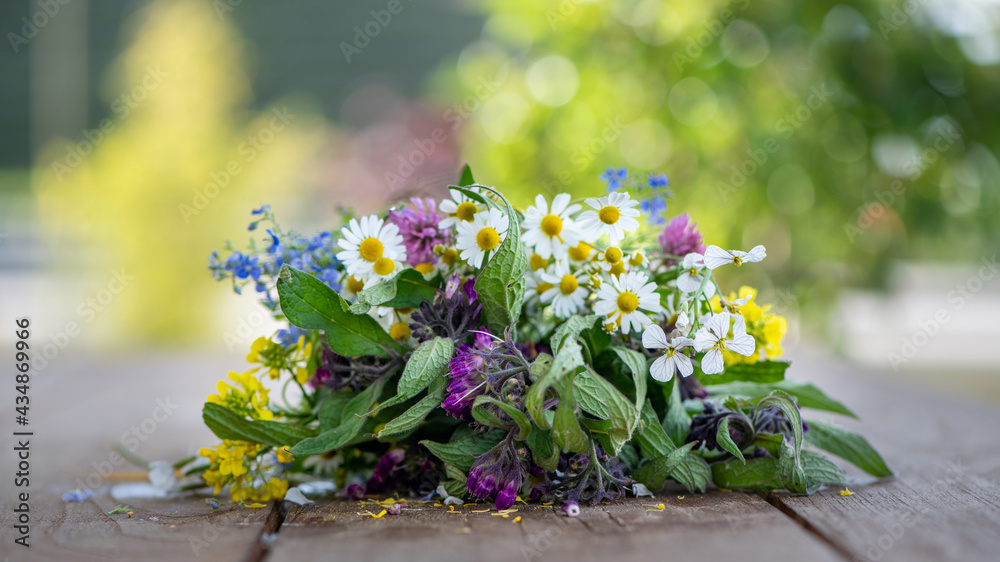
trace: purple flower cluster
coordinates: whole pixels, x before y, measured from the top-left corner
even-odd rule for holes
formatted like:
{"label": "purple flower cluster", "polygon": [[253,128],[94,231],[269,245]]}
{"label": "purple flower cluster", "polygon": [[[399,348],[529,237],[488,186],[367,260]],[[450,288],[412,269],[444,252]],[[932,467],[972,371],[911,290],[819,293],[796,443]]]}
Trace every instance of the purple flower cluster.
{"label": "purple flower cluster", "polygon": [[457,275],[453,275],[448,278],[444,290],[438,290],[433,301],[424,301],[411,316],[411,327],[413,335],[421,342],[437,336],[450,338],[455,341],[462,340],[479,325],[478,317],[483,307],[478,301],[474,278],[464,281]]}
{"label": "purple flower cluster", "polygon": [[[689,253],[698,253],[703,254],[705,250],[700,233],[697,229],[697,225],[691,221],[690,216],[686,213],[670,219],[658,239],[663,255],[682,257]],[[678,260],[669,260],[665,263],[670,266],[680,262]]]}
{"label": "purple flower cluster", "polygon": [[436,202],[430,198],[412,198],[413,207],[388,212],[388,220],[397,226],[402,237],[407,251],[407,264],[413,266],[423,263],[434,264],[440,259],[434,254],[433,249],[436,245],[450,245],[452,236],[448,230],[443,231],[438,228],[439,223],[445,217],[437,211]]}
{"label": "purple flower cluster", "polygon": [[494,499],[496,509],[501,510],[510,508],[516,500],[525,478],[525,470],[522,465],[520,456],[511,439],[506,439],[492,449],[476,459],[470,470],[467,482],[467,490],[474,496],[481,499]]}
{"label": "purple flower cluster", "polygon": [[488,363],[483,354],[492,351],[496,344],[489,332],[484,329],[474,334],[472,345],[459,343],[455,357],[449,362],[449,369],[451,380],[447,388],[448,395],[442,405],[446,412],[454,417],[465,420],[472,420],[471,414],[473,403],[476,397],[484,393],[487,387],[486,370]]}

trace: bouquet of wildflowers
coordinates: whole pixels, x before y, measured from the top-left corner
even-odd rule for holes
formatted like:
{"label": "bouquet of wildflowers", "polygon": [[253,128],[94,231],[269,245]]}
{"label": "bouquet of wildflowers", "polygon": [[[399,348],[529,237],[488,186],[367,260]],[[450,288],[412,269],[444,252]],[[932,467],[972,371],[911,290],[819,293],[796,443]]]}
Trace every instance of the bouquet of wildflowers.
{"label": "bouquet of wildflowers", "polygon": [[854,415],[813,386],[785,379],[788,363],[780,360],[786,320],[757,301],[754,288],[725,294],[712,275],[719,268],[751,267],[767,257],[763,245],[744,251],[705,244],[687,214],[665,221],[667,182],[663,175],[632,181],[624,170],[607,171],[608,194],[575,202],[568,194],[540,195],[524,210],[513,207],[499,190],[476,183],[467,167],[446,200],[414,199],[381,215],[346,217],[342,228],[310,237],[280,229],[269,206],[256,210],[249,230],[267,232],[245,250],[212,255],[210,268],[217,279],[231,280],[236,293],[252,284],[263,305],[288,326],[251,344],[246,373],[230,373],[204,405],[203,420],[223,442],[203,450],[187,471],[197,486],[229,491],[233,501],[262,501],[302,495],[289,485],[330,481],[348,498],[381,493],[407,493],[454,502],[478,498],[506,510],[520,497],[535,501],[598,502],[675,486],[698,492],[714,487],[762,491],[780,489],[807,494],[844,479],[844,473],[818,450],[839,456],[877,477],[892,473],[866,439],[832,424],[803,420],[802,408]]}

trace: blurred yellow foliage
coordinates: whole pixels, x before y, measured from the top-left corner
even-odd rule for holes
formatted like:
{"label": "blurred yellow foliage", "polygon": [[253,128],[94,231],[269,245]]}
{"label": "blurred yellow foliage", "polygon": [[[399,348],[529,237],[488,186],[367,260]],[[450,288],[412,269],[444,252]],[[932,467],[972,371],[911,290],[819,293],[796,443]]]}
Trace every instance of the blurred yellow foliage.
{"label": "blurred yellow foliage", "polygon": [[81,260],[98,272],[121,267],[136,279],[109,310],[119,339],[126,341],[191,341],[211,331],[213,310],[207,303],[221,295],[206,269],[208,252],[246,228],[252,207],[294,194],[303,165],[320,144],[319,118],[280,104],[255,116],[244,107],[252,96],[242,64],[243,46],[237,31],[215,13],[206,1],[155,1],[139,16],[132,41],[110,74],[106,90],[111,115],[78,139],[55,142],[43,152],[34,176],[40,209],[48,233],[75,251],[93,251]]}

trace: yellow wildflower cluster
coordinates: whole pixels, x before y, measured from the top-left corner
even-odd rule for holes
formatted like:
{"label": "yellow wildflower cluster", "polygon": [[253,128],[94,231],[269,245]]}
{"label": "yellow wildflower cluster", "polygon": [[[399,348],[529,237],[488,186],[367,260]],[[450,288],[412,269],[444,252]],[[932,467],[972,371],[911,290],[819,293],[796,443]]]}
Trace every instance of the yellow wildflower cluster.
{"label": "yellow wildflower cluster", "polygon": [[308,364],[313,350],[311,343],[307,343],[303,335],[294,345],[287,347],[262,336],[253,342],[250,353],[246,357],[247,361],[259,365],[247,372],[254,373],[265,371],[272,380],[277,380],[283,370],[292,373],[299,384],[305,384],[310,375]]}
{"label": "yellow wildflower cluster", "polygon": [[[753,337],[757,345],[758,352],[748,357],[727,351],[723,351],[723,357],[726,365],[741,363],[756,363],[760,358],[759,350],[763,348],[766,359],[775,359],[783,355],[782,341],[787,332],[787,320],[783,316],[770,312],[771,305],[759,306],[756,302],[757,290],[748,286],[742,286],[737,294],[731,294],[725,299],[730,303],[750,296],[748,301],[731,312],[741,314],[744,318],[748,334]],[[720,298],[717,294],[710,301],[713,312],[721,312],[723,308]]]}
{"label": "yellow wildflower cluster", "polygon": [[[266,501],[283,498],[288,489],[288,482],[274,476],[260,486],[253,486],[255,472],[259,472],[260,466],[259,456],[264,446],[255,443],[240,441],[225,440],[214,448],[202,448],[199,454],[209,460],[209,468],[202,474],[206,484],[214,489],[214,494],[219,494],[224,487],[228,485],[231,498],[234,502],[249,501]],[[283,452],[290,457],[286,447]]]}
{"label": "yellow wildflower cluster", "polygon": [[206,400],[210,402],[224,406],[241,415],[260,420],[272,420],[275,414],[266,408],[269,402],[268,391],[254,375],[252,370],[241,374],[230,372],[228,378],[239,386],[234,386],[224,381],[219,381],[216,387],[218,394],[209,395]]}

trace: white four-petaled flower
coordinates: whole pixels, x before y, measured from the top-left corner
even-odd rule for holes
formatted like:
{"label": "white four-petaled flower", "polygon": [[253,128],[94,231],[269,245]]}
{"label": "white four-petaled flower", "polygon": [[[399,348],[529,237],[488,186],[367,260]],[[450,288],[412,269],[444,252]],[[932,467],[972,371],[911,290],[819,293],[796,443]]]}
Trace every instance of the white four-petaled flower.
{"label": "white four-petaled flower", "polygon": [[643,346],[648,349],[660,349],[664,350],[662,355],[656,359],[650,367],[650,374],[657,381],[666,382],[672,379],[676,370],[684,377],[691,376],[693,368],[690,358],[680,351],[693,345],[693,339],[677,336],[668,340],[662,328],[656,324],[651,324],[645,330],[642,337]]}
{"label": "white four-petaled flower", "polygon": [[735,321],[732,326],[733,335],[732,339],[726,339],[730,329],[730,321],[732,317],[728,312],[724,311],[712,316],[695,334],[694,347],[696,351],[706,352],[701,361],[702,371],[706,374],[718,374],[724,370],[724,365],[722,351],[727,350],[746,356],[752,355],[755,350],[755,341],[752,336],[747,334],[745,322],[743,316],[735,316]]}
{"label": "white four-petaled flower", "polygon": [[[685,293],[695,293],[701,286],[705,276],[702,271],[705,267],[704,257],[700,254],[696,253],[689,253],[684,258],[681,264],[682,270],[676,281],[678,289]],[[714,283],[706,283],[703,294],[706,299],[710,299],[715,293],[715,287]]]}
{"label": "white four-petaled flower", "polygon": [[706,250],[704,257],[704,263],[710,269],[715,269],[721,266],[732,263],[739,266],[745,263],[756,263],[762,261],[766,256],[766,251],[763,245],[756,246],[748,252],[736,250],[726,250],[714,245],[710,245]]}

